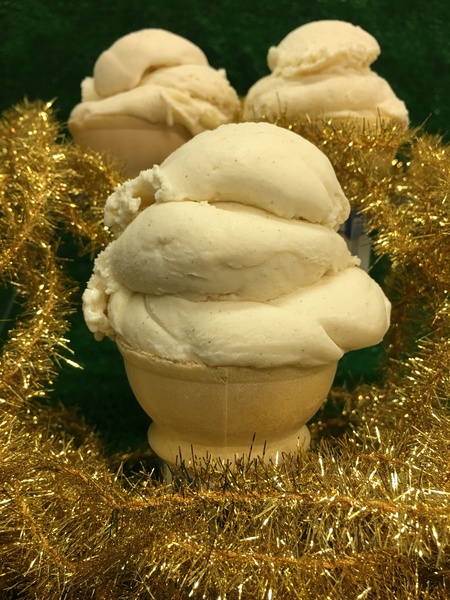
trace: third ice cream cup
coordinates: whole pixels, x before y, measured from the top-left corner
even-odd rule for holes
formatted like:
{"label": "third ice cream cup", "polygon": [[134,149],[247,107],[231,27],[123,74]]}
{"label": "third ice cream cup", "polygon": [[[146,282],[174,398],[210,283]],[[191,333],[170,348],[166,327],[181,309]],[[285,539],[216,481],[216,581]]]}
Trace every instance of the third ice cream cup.
{"label": "third ice cream cup", "polygon": [[402,129],[408,126],[409,118],[406,106],[395,94],[388,82],[371,69],[371,65],[379,55],[381,50],[377,40],[363,29],[348,22],[336,20],[323,20],[305,24],[291,31],[278,45],[270,48],[267,55],[267,63],[271,73],[260,79],[250,88],[244,101],[243,120],[257,120],[281,116],[289,122],[330,120],[339,125],[354,124],[371,129],[379,126],[380,121],[395,121]]}

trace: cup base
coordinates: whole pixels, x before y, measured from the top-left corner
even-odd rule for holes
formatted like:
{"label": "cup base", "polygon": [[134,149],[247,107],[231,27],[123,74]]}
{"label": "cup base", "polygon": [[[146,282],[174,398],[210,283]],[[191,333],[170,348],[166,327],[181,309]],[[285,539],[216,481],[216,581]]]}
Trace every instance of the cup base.
{"label": "cup base", "polygon": [[238,458],[254,458],[258,455],[265,460],[280,461],[283,454],[293,454],[309,448],[310,436],[306,425],[323,403],[331,387],[337,367],[337,362],[307,368],[299,365],[290,365],[261,368],[238,366],[209,366],[199,362],[181,361],[158,357],[132,347],[118,335],[116,342],[123,356],[128,380],[137,399],[152,421],[149,431],[149,444],[153,451],[166,463],[174,466],[198,459],[217,459],[232,463]]}
{"label": "cup base", "polygon": [[262,458],[266,461],[281,462],[284,454],[293,454],[299,451],[306,451],[310,444],[310,432],[306,425],[285,437],[267,442],[263,440],[258,440],[257,436],[248,440],[248,445],[235,445],[220,446],[196,444],[184,442],[177,436],[161,430],[156,423],[151,423],[148,432],[148,439],[151,449],[169,466],[178,467],[182,464],[188,466],[196,462],[219,459],[223,463],[228,463],[232,464],[239,459],[251,460],[257,457]]}

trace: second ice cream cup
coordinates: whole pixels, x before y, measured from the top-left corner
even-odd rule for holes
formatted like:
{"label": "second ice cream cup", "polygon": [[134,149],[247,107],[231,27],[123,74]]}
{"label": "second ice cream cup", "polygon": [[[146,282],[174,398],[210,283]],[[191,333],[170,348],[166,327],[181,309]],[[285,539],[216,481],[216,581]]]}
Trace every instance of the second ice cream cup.
{"label": "second ice cream cup", "polygon": [[119,336],[116,341],[123,357],[128,378],[134,394],[144,410],[153,419],[148,435],[150,447],[167,463],[174,465],[183,460],[187,462],[194,456],[198,458],[210,457],[232,462],[239,456],[263,456],[267,459],[280,460],[283,453],[292,453],[309,447],[310,435],[306,424],[317,411],[327,396],[335,375],[337,363],[308,368],[296,366],[286,366],[260,369],[234,366],[213,367],[194,362],[169,360],[134,349]]}
{"label": "second ice cream cup", "polygon": [[240,110],[239,97],[228,80],[224,69],[216,69],[210,65],[206,56],[200,48],[185,38],[166,30],[151,28],[133,32],[120,38],[99,56],[94,66],[92,77],[86,77],[81,84],[81,102],[74,107],[69,117],[68,127],[76,144],[112,154],[124,162],[124,174],[131,178],[136,177],[142,171],[160,163],[176,149],[197,134],[235,120]]}

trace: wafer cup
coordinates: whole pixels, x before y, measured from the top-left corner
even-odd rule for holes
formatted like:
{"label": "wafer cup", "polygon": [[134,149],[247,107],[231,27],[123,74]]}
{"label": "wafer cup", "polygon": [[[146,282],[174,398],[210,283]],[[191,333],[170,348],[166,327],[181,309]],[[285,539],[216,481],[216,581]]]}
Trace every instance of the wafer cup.
{"label": "wafer cup", "polygon": [[127,177],[134,178],[143,170],[151,168],[156,164],[160,164],[170,154],[187,141],[192,138],[192,134],[184,127],[178,124],[170,125],[163,123],[152,123],[134,116],[120,115],[94,116],[81,123],[74,119],[69,122],[69,128],[75,142],[81,146],[91,148],[100,152],[106,152],[118,158],[124,165],[124,172]]}
{"label": "wafer cup", "polygon": [[309,447],[310,435],[306,424],[319,408],[325,399],[334,379],[337,362],[310,368],[290,366],[259,369],[235,366],[222,366],[214,367],[195,362],[169,360],[135,349],[120,338],[116,341],[124,360],[128,380],[138,401],[152,420],[148,434],[149,444],[156,454],[170,466],[196,458],[210,458],[233,462],[237,458],[243,456],[262,457],[279,461],[283,453],[292,453]]}

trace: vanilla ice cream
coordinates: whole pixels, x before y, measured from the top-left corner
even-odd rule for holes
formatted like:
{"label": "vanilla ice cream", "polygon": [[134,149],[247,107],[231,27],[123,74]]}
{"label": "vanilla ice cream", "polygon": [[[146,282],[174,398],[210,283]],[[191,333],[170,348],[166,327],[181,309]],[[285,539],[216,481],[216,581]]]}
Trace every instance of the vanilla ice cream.
{"label": "vanilla ice cream", "polygon": [[345,352],[379,343],[388,329],[390,305],[379,286],[358,266],[358,259],[351,256],[337,229],[349,214],[349,204],[325,155],[309,142],[289,130],[265,123],[227,124],[200,134],[178,149],[160,165],[146,171],[117,189],[106,203],[105,220],[118,236],[97,258],[93,273],[83,297],[85,321],[97,338],[118,336],[133,348],[159,357],[217,367],[230,365],[265,369],[292,364],[308,368],[336,362]]}
{"label": "vanilla ice cream", "polygon": [[249,90],[244,103],[244,120],[254,120],[282,115],[289,120],[297,120],[321,118],[345,119],[350,118],[362,118],[369,122],[378,119],[393,119],[407,126],[409,122],[407,110],[403,102],[399,100],[387,82],[371,70],[370,66],[380,54],[379,44],[374,37],[359,27],[343,21],[327,20],[306,24],[289,33],[278,46],[269,48],[267,59],[271,74],[256,82]]}
{"label": "vanilla ice cream", "polygon": [[68,127],[76,142],[103,151],[109,151],[124,161],[128,168],[128,174],[134,176],[142,170],[160,162],[170,153],[193,136],[201,132],[235,120],[240,108],[239,98],[227,79],[225,70],[211,68],[203,51],[191,42],[171,32],[159,29],[144,29],[127,35],[116,41],[109,49],[102,53],[95,63],[93,77],[87,77],[82,83],[82,101],[73,109],[68,122]]}

